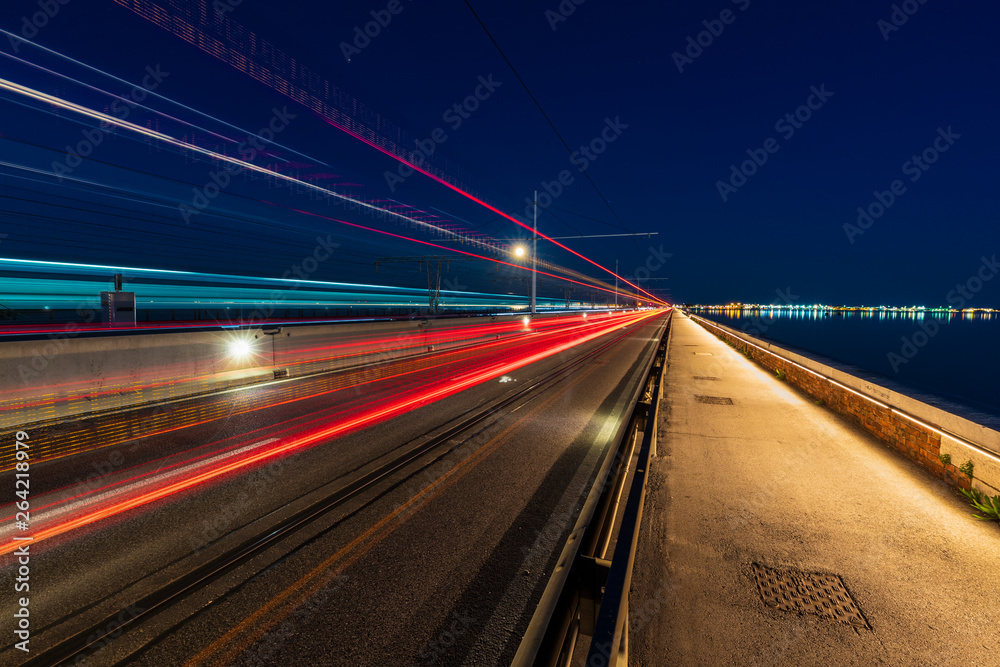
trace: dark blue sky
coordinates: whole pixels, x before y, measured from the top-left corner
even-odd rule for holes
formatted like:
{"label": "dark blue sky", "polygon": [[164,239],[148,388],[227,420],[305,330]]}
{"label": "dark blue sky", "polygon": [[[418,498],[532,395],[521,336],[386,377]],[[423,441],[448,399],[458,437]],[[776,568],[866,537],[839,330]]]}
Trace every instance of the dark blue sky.
{"label": "dark blue sky", "polygon": [[[995,29],[1000,9],[983,3],[891,2],[809,3],[752,0],[674,3],[585,1],[556,22],[561,3],[549,2],[473,2],[480,16],[571,148],[589,144],[617,119],[615,138],[586,170],[613,210],[579,173],[539,218],[539,229],[553,236],[657,231],[652,239],[615,238],[566,241],[568,245],[622,274],[649,280],[644,287],[668,290],[677,302],[774,301],[787,289],[802,302],[944,304],[947,293],[979,272],[982,257],[998,252],[996,180],[998,147]],[[401,1],[387,26],[346,63],[341,46],[390,2],[296,2],[292,8],[260,0],[243,0],[228,14],[378,113],[381,122],[422,140],[440,127],[448,137],[436,149],[432,164],[506,211],[518,210],[535,189],[573,168],[570,157],[463,2]],[[269,121],[272,107],[286,104],[300,115],[278,140],[329,165],[329,171],[362,185],[365,196],[389,195],[384,173],[395,168],[390,159],[322,122],[278,94],[109,0],[71,0],[33,36],[36,41],[129,80],[139,80],[146,66],[159,64],[171,74],[157,91],[244,128],[257,129]],[[319,221],[236,200],[234,191],[199,218],[233,230],[229,247],[204,225],[163,228],[165,245],[133,234],[148,211],[137,206],[130,217],[103,216],[115,235],[82,252],[68,247],[81,233],[70,206],[41,241],[9,201],[0,217],[7,234],[0,255],[105,262],[279,276],[292,258],[310,252],[316,232],[335,231]],[[143,180],[134,187],[158,188],[161,197],[190,198],[190,183],[204,183],[211,166],[117,137],[93,157],[174,178],[176,187]],[[51,163],[24,141],[60,149],[80,134],[80,125],[3,101],[3,128],[5,161]],[[439,209],[496,238],[520,236],[518,228],[417,174],[396,187],[391,196],[426,210]],[[373,259],[381,254],[424,254],[418,247],[340,231],[342,261],[322,267],[317,279],[373,279]],[[3,58],[0,76],[57,94],[75,91]],[[491,77],[500,85],[457,127],[446,111]],[[38,2],[11,0],[0,11],[0,27],[20,34]],[[475,289],[502,289],[469,264],[454,279]],[[968,305],[1000,305],[1000,290],[989,281]],[[541,257],[583,271],[587,265],[550,246]],[[897,180],[895,198],[880,215],[857,227],[858,206],[878,214]],[[276,225],[248,227],[227,215],[266,217]],[[80,173],[120,180],[113,168],[88,165]],[[412,282],[414,277],[401,268],[378,278]],[[255,188],[261,199],[281,200],[280,189]],[[905,164],[926,151],[933,164]],[[417,232],[381,222],[397,234]]]}

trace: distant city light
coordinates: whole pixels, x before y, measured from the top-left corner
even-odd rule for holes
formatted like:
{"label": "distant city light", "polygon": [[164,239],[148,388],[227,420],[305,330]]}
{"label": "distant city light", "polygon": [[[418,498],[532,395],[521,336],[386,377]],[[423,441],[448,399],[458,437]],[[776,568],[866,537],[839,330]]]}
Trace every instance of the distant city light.
{"label": "distant city light", "polygon": [[831,305],[761,304],[730,303],[723,305],[688,304],[686,308],[697,311],[758,311],[800,313],[812,316],[820,312],[825,313],[848,313],[859,312],[863,314],[870,314],[874,312],[915,316],[922,316],[926,313],[945,314],[971,313],[991,316],[995,313],[1000,313],[1000,309],[987,307],[961,309],[947,306],[863,306]]}

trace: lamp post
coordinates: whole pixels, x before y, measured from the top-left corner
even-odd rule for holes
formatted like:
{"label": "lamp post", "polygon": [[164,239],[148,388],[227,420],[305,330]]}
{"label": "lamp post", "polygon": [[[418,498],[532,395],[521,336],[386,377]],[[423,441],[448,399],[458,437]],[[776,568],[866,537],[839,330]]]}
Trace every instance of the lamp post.
{"label": "lamp post", "polygon": [[[526,248],[521,245],[514,246],[513,253],[517,259],[525,258],[525,255],[529,253]],[[529,311],[532,315],[535,311],[535,295],[534,284],[532,284],[532,288],[530,296],[531,297]],[[519,279],[527,282],[528,278],[524,277]],[[514,279],[518,280],[518,278]]]}
{"label": "lamp post", "polygon": [[[537,191],[535,191],[534,212],[534,221],[532,245],[532,285],[531,312],[536,313],[536,288],[537,274],[536,270],[537,264],[536,258],[537,242]],[[629,232],[631,233],[614,234],[582,235],[551,237],[546,237],[551,240],[566,239],[576,239],[637,236],[645,236],[649,238],[659,232]],[[616,259],[615,266],[615,307],[618,308],[618,288],[619,282],[618,269],[619,263]],[[514,248],[514,255],[519,258],[523,257],[527,250],[519,245]],[[497,239],[503,241],[522,241],[519,237],[511,238]]]}
{"label": "lamp post", "polygon": [[[531,281],[530,304],[530,314],[533,315],[537,313],[537,215],[538,211],[537,190],[534,194],[533,234],[530,254],[531,256]],[[514,250],[515,257],[521,258],[525,255],[526,251],[523,246],[517,246]]]}
{"label": "lamp post", "polygon": [[530,310],[532,315],[536,314],[536,310],[537,266],[537,211],[538,207],[537,190],[534,193],[534,215],[533,228],[532,251],[532,276],[531,291]]}

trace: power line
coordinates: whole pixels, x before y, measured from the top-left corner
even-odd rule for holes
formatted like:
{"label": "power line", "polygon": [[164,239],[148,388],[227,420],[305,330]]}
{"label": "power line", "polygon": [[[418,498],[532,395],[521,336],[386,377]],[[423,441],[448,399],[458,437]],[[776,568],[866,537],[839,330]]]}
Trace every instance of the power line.
{"label": "power line", "polygon": [[[630,233],[612,234],[588,235],[579,234],[574,236],[549,237],[558,240],[593,238],[624,237],[644,236],[649,237],[653,235],[658,235],[658,232],[628,232]],[[511,241],[522,240],[518,238],[502,238],[495,240],[506,241]]]}
{"label": "power line", "polygon": [[[582,235],[582,232],[571,225],[560,217],[554,213],[550,211],[544,211],[549,215],[557,220],[565,226],[574,231],[578,236]],[[557,238],[556,236],[551,238]]]}
{"label": "power line", "polygon": [[591,217],[563,208],[557,207],[553,205],[549,208],[557,210],[588,220],[611,226],[616,226],[603,220]]}
{"label": "power line", "polygon": [[471,5],[469,0],[465,0],[465,3],[521,85],[567,151],[582,173],[594,189],[618,222],[622,223],[622,226],[604,223],[627,231],[633,231],[625,226],[623,222],[587,172],[580,163],[575,154],[530,90],[487,27]]}

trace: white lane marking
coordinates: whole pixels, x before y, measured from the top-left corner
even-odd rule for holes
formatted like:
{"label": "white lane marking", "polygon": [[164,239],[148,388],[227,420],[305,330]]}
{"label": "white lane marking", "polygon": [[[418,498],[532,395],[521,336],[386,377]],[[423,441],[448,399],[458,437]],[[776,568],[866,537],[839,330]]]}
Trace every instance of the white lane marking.
{"label": "white lane marking", "polygon": [[54,507],[49,508],[33,514],[33,522],[38,522],[55,519],[71,511],[85,508],[90,505],[95,505],[114,496],[119,496],[118,500],[125,500],[129,492],[140,490],[152,484],[171,480],[193,471],[237,455],[277,441],[277,438],[269,438],[212,456],[204,460],[189,464],[159,475],[154,472],[141,479],[121,486],[117,486],[95,496],[77,498],[71,502],[63,501]]}

